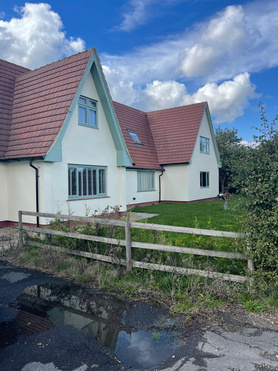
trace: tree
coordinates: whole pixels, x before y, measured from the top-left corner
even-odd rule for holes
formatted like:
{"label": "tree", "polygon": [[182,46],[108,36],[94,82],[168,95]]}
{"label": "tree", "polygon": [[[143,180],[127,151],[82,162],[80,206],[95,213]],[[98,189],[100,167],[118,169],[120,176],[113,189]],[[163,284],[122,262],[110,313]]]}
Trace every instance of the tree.
{"label": "tree", "polygon": [[226,191],[232,191],[240,186],[241,183],[240,176],[243,169],[245,155],[247,150],[244,146],[240,144],[242,139],[237,134],[238,130],[234,128],[229,130],[228,128],[222,129],[219,126],[215,131],[215,135],[216,139],[222,167],[219,170],[219,178],[220,192],[223,193]]}
{"label": "tree", "polygon": [[245,184],[241,191],[245,200],[245,204],[248,214],[246,221],[246,229],[251,247],[250,253],[251,257],[254,261],[257,272],[262,277],[275,282],[278,278],[278,133],[275,127],[278,116],[269,124],[265,113],[263,103],[260,104],[261,127],[256,127],[258,135],[254,136],[257,146],[248,152],[248,167],[246,171],[244,180]]}

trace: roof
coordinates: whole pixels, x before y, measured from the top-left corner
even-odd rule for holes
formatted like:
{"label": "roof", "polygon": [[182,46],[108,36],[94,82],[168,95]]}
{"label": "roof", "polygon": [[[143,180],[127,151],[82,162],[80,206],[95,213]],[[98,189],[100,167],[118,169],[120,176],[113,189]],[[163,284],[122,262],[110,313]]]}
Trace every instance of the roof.
{"label": "roof", "polygon": [[[207,104],[206,102],[145,113],[144,112],[113,101],[114,106],[123,135],[135,168],[157,169],[161,169],[162,165],[171,164],[187,163],[190,162],[200,126]],[[144,145],[143,146],[134,143],[128,131],[129,130],[135,131]]]}
{"label": "roof", "polygon": [[[146,113],[141,111],[119,103],[113,102],[115,111],[122,131],[123,136],[134,165],[133,166],[134,168],[155,169],[162,169],[158,161],[157,155],[153,139],[148,120]],[[128,130],[135,131],[143,144],[135,144],[130,135]]]}
{"label": "roof", "polygon": [[[59,132],[68,112],[92,52],[92,48],[83,52],[63,59],[40,68],[33,71],[28,71],[16,77],[14,87],[14,93],[12,119],[10,122],[10,135],[8,149],[4,146],[0,147],[2,152],[0,159],[15,159],[45,156]],[[13,65],[6,62],[8,72],[13,71]]]}
{"label": "roof", "polygon": [[[117,151],[117,163],[121,166],[127,166],[139,169],[162,169],[162,165],[182,163],[188,163],[191,158],[204,112],[207,106],[207,102],[146,113],[116,102],[112,102],[96,51],[93,47],[81,53],[76,54],[32,71],[5,61],[0,61],[0,161],[12,160],[44,158],[48,161],[57,161],[57,153],[61,152],[61,141],[68,124],[71,113],[71,109],[77,100],[77,93],[81,91],[86,75],[91,72],[100,96]],[[143,144],[136,144],[132,139],[128,130],[136,132]]]}
{"label": "roof", "polygon": [[25,68],[3,60],[0,60],[0,124],[1,122],[0,131],[0,158],[4,156],[7,150],[10,136],[12,114],[13,102],[14,90],[16,78],[22,74],[28,72],[29,70]]}
{"label": "roof", "polygon": [[188,163],[190,161],[197,138],[198,133],[207,103],[205,102],[191,105],[172,108],[147,113],[147,115],[155,146],[158,158],[160,164]]}

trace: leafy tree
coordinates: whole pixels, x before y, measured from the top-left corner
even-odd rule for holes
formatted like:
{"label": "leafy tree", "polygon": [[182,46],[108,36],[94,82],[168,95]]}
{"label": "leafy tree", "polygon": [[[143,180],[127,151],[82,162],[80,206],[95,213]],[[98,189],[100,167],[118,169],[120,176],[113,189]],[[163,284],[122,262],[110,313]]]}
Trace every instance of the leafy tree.
{"label": "leafy tree", "polygon": [[241,182],[241,173],[243,170],[243,166],[245,163],[245,157],[247,149],[241,143],[242,138],[237,136],[238,130],[234,128],[229,130],[228,128],[222,129],[219,126],[215,131],[215,135],[216,139],[221,162],[222,167],[219,170],[219,178],[220,192],[223,193],[226,191],[232,191],[240,186]]}
{"label": "leafy tree", "polygon": [[263,104],[260,104],[261,127],[256,127],[258,135],[254,136],[257,146],[248,152],[248,166],[245,175],[245,184],[241,192],[244,196],[246,208],[248,212],[248,217],[246,220],[246,227],[251,248],[250,252],[251,256],[254,261],[257,272],[263,277],[277,282],[278,276],[278,133],[275,127],[278,116],[270,124],[267,120]]}

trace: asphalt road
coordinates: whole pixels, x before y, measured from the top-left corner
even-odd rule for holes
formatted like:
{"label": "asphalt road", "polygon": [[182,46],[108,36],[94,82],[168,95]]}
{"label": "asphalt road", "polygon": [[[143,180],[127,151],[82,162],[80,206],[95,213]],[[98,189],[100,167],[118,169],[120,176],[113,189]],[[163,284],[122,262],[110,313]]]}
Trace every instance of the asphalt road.
{"label": "asphalt road", "polygon": [[[204,328],[197,324],[179,333],[177,339],[160,341],[156,331],[161,324],[157,319],[168,316],[164,309],[151,307],[139,303],[135,304],[113,301],[111,296],[100,297],[98,293],[91,294],[94,300],[86,301],[84,295],[80,298],[77,294],[78,289],[76,285],[70,295],[68,283],[33,270],[15,267],[4,262],[0,262],[0,371],[46,371],[127,370],[202,371],[207,370],[228,371],[278,370],[278,332],[273,330],[265,330],[247,325],[228,329],[216,327]],[[53,301],[59,296],[59,292],[68,292],[61,298],[64,309],[53,307]],[[155,340],[146,337],[151,328],[153,338],[157,337],[158,345],[152,349],[150,344]],[[98,323],[98,330],[91,319],[97,313],[102,320]],[[103,338],[102,344],[92,335],[95,330]],[[169,324],[169,330],[173,325],[177,331],[178,322]],[[131,362],[122,362],[118,353]],[[122,338],[122,348],[117,345],[120,338]],[[47,315],[37,316],[38,310]],[[29,301],[31,295],[35,300]],[[85,317],[79,316],[82,311]],[[75,320],[75,327],[71,325]],[[121,324],[116,327],[116,322]],[[104,302],[108,302],[106,308]]]}

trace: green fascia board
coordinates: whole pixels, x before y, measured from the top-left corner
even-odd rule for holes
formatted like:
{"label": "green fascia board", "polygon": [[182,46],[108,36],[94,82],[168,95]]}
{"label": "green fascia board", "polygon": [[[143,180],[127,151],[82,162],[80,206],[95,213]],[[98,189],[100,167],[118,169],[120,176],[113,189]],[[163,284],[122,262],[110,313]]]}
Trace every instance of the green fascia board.
{"label": "green fascia board", "polygon": [[[216,156],[217,164],[220,169],[221,165],[221,164],[218,150],[214,132],[213,126],[209,109],[208,105],[207,103],[202,118],[202,120],[205,114],[206,116],[208,121],[209,127],[211,134],[213,145],[215,152]],[[192,164],[192,160],[193,154],[195,150],[195,146],[189,163],[190,166]],[[201,128],[199,128],[196,140],[198,140],[200,129]],[[201,125],[201,122],[200,123]]]}
{"label": "green fascia board", "polygon": [[106,117],[114,142],[117,152],[117,165],[126,167],[127,166],[132,166],[132,162],[127,150],[120,128],[118,122],[111,98],[106,83],[97,55],[95,53],[95,59],[91,71],[94,82]]}
{"label": "green fascia board", "polygon": [[214,131],[213,126],[209,109],[208,104],[206,104],[205,112],[207,116],[208,121],[211,133],[211,135],[215,152],[218,166],[220,168],[222,166],[221,163],[220,158],[216,141]]}
{"label": "green fascia board", "polygon": [[78,101],[86,81],[90,73],[91,73],[101,102],[103,107],[104,111],[115,145],[117,153],[117,166],[132,166],[132,162],[127,150],[124,140],[122,136],[112,102],[100,64],[96,51],[93,50],[86,68],[74,98],[72,102],[68,113],[60,132],[57,136],[56,140],[45,158],[45,161],[54,162],[62,162],[62,141],[72,116],[74,110],[78,103]]}

